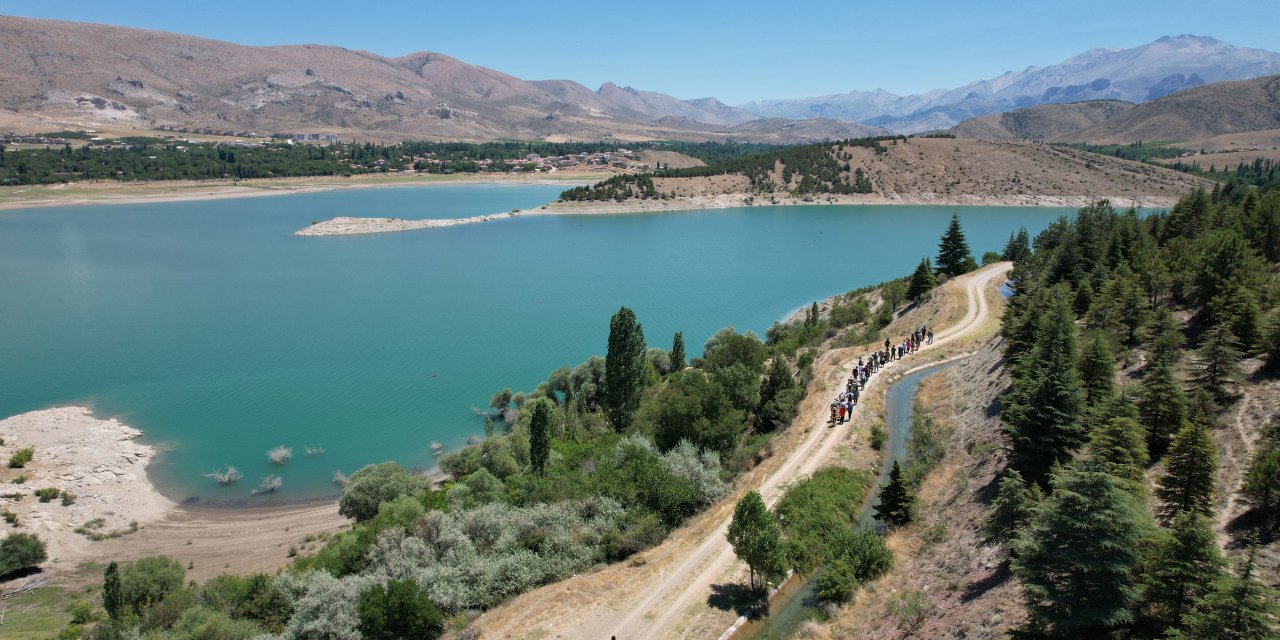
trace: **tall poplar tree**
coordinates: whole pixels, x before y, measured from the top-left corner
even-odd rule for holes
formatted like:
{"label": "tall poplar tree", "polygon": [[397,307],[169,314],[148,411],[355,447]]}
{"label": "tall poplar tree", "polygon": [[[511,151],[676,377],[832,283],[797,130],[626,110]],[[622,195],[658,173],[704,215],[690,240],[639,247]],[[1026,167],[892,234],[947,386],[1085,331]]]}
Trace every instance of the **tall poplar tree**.
{"label": "tall poplar tree", "polygon": [[609,422],[616,431],[625,431],[630,427],[641,397],[646,366],[646,346],[642,327],[631,310],[622,306],[611,320],[605,364],[605,376],[604,403]]}
{"label": "tall poplar tree", "polygon": [[939,252],[936,267],[939,274],[954,277],[968,272],[975,264],[960,224],[958,214],[953,214],[950,223],[939,244]]}
{"label": "tall poplar tree", "polygon": [[111,561],[104,572],[104,580],[102,600],[104,609],[111,620],[115,621],[120,619],[124,606],[122,586],[117,562]]}
{"label": "tall poplar tree", "polygon": [[551,441],[550,432],[550,412],[547,401],[541,399],[534,402],[530,423],[530,463],[535,473],[542,476],[545,472],[546,463],[549,457]]}
{"label": "tall poplar tree", "polygon": [[1213,512],[1212,503],[1217,462],[1217,449],[1205,426],[1198,422],[1188,422],[1173,439],[1165,459],[1165,473],[1157,482],[1156,496],[1162,501],[1156,511],[1162,523],[1170,523],[1180,514],[1190,512],[1208,516]]}
{"label": "tall poplar tree", "polygon": [[1041,482],[1048,474],[1053,464],[1066,461],[1074,450],[1085,442],[1087,435],[1080,422],[1084,409],[1084,391],[1077,367],[1076,328],[1066,289],[1057,286],[1050,294],[1040,318],[1032,350],[1021,359],[1017,365],[1013,392],[1004,413],[1005,427],[1012,444],[1011,463],[1028,481]]}
{"label": "tall poplar tree", "polygon": [[682,332],[675,332],[672,346],[670,354],[671,368],[673,372],[683,370],[687,365],[685,347]]}

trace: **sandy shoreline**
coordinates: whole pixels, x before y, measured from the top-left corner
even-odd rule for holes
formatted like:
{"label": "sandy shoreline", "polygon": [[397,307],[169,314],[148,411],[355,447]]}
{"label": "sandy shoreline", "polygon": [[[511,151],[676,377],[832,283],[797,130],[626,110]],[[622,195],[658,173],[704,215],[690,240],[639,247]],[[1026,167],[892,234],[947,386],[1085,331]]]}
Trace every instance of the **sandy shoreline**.
{"label": "sandy shoreline", "polygon": [[[21,448],[35,447],[34,457],[23,469],[0,469],[0,507],[17,515],[17,525],[9,530],[35,534],[46,543],[49,560],[44,566],[56,572],[74,572],[83,563],[133,559],[150,555],[168,555],[194,566],[194,575],[207,577],[226,571],[238,572],[273,571],[288,564],[287,546],[304,546],[307,536],[340,531],[349,523],[337,513],[336,501],[328,500],[273,506],[224,507],[179,505],[160,493],[145,471],[157,449],[137,441],[143,433],[114,419],[97,419],[89,408],[73,406],[33,411],[0,420],[1,454],[6,457]],[[65,505],[60,498],[41,503],[33,493],[47,487],[73,494],[74,501]],[[92,530],[102,535],[118,532],[119,536],[96,540],[74,530],[100,518],[102,522]],[[18,477],[26,478],[20,485],[12,482]]]}
{"label": "sandy shoreline", "polygon": [[567,173],[562,175],[549,174],[542,176],[466,174],[394,176],[382,175],[363,175],[346,178],[334,176],[246,180],[242,181],[190,181],[104,182],[0,187],[0,211],[69,206],[195,201],[310,193],[347,189],[377,188],[450,184],[574,186],[596,182],[612,174]]}
{"label": "sandy shoreline", "polygon": [[[610,215],[673,212],[763,206],[898,205],[1041,207],[1080,208],[1107,196],[1044,196],[1022,195],[1000,196],[953,196],[942,194],[923,193],[912,196],[848,195],[827,195],[805,199],[783,194],[771,196],[755,196],[747,194],[731,194],[685,197],[666,200],[630,200],[622,202],[555,202],[529,209],[459,218],[415,220],[396,218],[360,217],[344,216],[322,221],[297,231],[294,235],[307,237],[384,233],[472,224],[519,217],[550,215]],[[1153,196],[1145,198],[1107,197],[1116,208],[1172,208],[1177,198]]]}

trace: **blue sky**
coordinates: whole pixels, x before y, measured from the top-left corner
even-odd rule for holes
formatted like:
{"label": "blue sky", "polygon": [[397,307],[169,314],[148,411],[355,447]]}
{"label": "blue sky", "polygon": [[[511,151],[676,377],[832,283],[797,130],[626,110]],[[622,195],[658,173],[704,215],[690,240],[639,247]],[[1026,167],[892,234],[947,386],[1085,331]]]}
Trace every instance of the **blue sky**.
{"label": "blue sky", "polygon": [[234,0],[184,2],[180,0],[0,0],[0,14],[106,23],[178,32],[252,45],[320,43],[394,56],[427,49],[528,79],[568,78],[595,88],[606,81],[688,98],[714,96],[732,104],[763,98],[801,97],[882,88],[901,94],[954,86],[1031,65],[1046,66],[1093,47],[1132,47],[1166,35],[1189,33],[1212,36],[1234,44],[1280,51],[1280,9],[1261,2],[1250,12],[1224,11],[1207,2],[1126,0],[948,2],[931,0],[909,2],[798,0],[779,2],[618,1],[384,0],[373,2]]}

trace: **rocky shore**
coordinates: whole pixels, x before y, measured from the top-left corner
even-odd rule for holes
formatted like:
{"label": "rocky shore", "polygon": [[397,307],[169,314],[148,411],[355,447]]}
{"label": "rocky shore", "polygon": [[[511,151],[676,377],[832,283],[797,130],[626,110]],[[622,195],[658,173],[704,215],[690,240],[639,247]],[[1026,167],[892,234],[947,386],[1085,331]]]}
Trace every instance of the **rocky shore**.
{"label": "rocky shore", "polygon": [[[1077,208],[1085,206],[1107,196],[1060,196],[1026,195],[980,196],[921,193],[908,196],[854,195],[819,195],[805,198],[784,194],[757,195],[737,193],[713,195],[691,196],[668,199],[630,199],[625,201],[555,202],[536,208],[505,213],[446,219],[407,220],[398,218],[356,217],[338,217],[314,224],[293,233],[298,236],[323,236],[383,233],[446,227],[534,215],[611,215],[686,211],[760,206],[890,205],[1054,207]],[[1141,198],[1125,197],[1108,198],[1116,208],[1165,208],[1177,203],[1174,197],[1150,196]]]}

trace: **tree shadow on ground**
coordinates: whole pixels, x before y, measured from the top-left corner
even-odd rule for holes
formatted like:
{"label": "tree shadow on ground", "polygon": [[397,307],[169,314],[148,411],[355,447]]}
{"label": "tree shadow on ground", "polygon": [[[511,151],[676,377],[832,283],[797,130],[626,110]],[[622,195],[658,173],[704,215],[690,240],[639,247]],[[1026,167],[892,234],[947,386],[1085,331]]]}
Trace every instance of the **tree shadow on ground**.
{"label": "tree shadow on ground", "polygon": [[989,573],[970,583],[966,586],[964,592],[961,596],[961,601],[967,603],[981,597],[989,591],[1005,583],[1012,576],[1008,562],[1003,562]]}
{"label": "tree shadow on ground", "polygon": [[724,584],[711,584],[711,593],[706,600],[709,606],[725,611],[733,611],[742,616],[755,617],[758,613],[762,601],[760,592],[749,588],[745,585],[738,583],[728,583]]}

